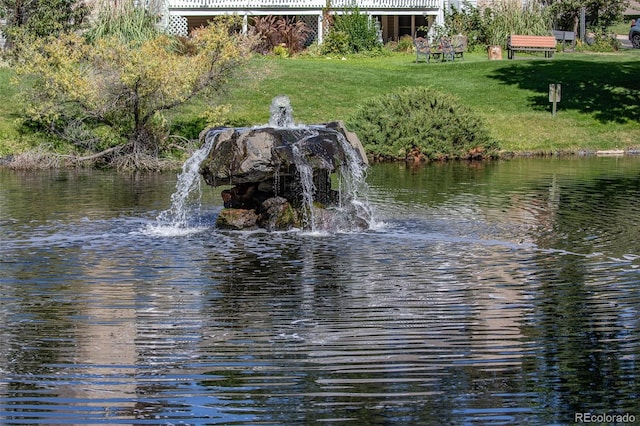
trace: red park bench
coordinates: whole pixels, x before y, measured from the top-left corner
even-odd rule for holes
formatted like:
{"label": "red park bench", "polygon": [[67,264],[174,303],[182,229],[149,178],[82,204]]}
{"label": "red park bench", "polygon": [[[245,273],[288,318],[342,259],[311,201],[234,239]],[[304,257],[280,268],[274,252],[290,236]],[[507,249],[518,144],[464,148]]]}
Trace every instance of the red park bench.
{"label": "red park bench", "polygon": [[510,59],[515,59],[515,51],[530,51],[528,52],[536,51],[545,53],[545,57],[552,58],[556,50],[556,38],[553,36],[542,36],[520,35],[510,35],[507,43],[508,57]]}

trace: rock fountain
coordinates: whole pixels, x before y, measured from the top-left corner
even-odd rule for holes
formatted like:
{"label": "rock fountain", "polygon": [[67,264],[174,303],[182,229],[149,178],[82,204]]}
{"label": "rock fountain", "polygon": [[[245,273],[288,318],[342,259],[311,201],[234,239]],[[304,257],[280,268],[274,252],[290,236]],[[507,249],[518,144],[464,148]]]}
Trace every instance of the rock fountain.
{"label": "rock fountain", "polygon": [[268,125],[249,128],[211,128],[201,132],[202,153],[206,153],[199,166],[199,172],[207,184],[214,187],[230,186],[221,192],[225,207],[217,217],[216,227],[226,229],[250,229],[285,230],[297,228],[313,231],[343,229],[349,230],[368,228],[371,220],[368,204],[362,198],[365,187],[364,174],[367,162],[363,147],[355,133],[349,132],[340,121],[319,125],[295,125],[290,102],[287,96],[279,96],[273,99],[270,111],[271,117]]}

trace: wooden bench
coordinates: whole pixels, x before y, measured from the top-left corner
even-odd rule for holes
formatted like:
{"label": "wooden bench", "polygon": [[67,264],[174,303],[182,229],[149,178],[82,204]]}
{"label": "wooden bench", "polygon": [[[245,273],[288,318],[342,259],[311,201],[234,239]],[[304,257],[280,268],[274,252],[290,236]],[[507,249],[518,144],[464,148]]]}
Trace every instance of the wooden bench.
{"label": "wooden bench", "polygon": [[544,52],[546,57],[551,58],[556,50],[556,40],[554,36],[540,36],[518,35],[510,35],[507,43],[508,57],[510,59],[515,59],[515,51]]}
{"label": "wooden bench", "polygon": [[557,42],[561,43],[563,52],[568,42],[572,50],[575,46],[575,32],[571,31],[556,30],[552,31]]}

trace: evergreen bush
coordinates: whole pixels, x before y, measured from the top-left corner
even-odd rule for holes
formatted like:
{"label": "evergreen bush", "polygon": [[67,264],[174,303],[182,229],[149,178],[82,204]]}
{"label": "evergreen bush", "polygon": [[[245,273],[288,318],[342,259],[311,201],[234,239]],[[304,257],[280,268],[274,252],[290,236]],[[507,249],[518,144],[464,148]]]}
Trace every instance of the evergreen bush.
{"label": "evergreen bush", "polygon": [[490,137],[488,130],[480,118],[453,96],[427,87],[418,86],[403,88],[394,92],[373,98],[358,106],[347,122],[349,128],[358,134],[367,152],[379,159],[425,159],[434,160],[483,158],[497,155],[498,143]]}
{"label": "evergreen bush", "polygon": [[376,24],[368,15],[361,13],[357,7],[344,10],[343,14],[338,14],[333,17],[333,24],[323,44],[327,44],[326,49],[323,49],[323,54],[338,54],[353,53],[374,52],[382,50],[382,44],[378,34],[379,30]]}
{"label": "evergreen bush", "polygon": [[343,31],[331,30],[327,35],[321,46],[321,54],[326,55],[330,54],[341,55],[345,55],[351,52],[349,41],[349,35]]}

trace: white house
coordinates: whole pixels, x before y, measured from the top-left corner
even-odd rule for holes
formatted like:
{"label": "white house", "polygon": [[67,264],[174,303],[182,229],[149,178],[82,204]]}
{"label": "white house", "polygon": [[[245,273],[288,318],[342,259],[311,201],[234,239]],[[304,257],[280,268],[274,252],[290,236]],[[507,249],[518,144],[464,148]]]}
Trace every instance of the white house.
{"label": "white house", "polygon": [[[453,6],[462,10],[463,0],[136,0],[136,4],[148,6],[152,3],[162,9],[163,25],[175,34],[186,35],[193,29],[206,24],[209,19],[215,16],[235,14],[243,17],[245,30],[251,16],[265,16],[269,15],[295,17],[303,20],[313,30],[318,41],[322,43],[323,29],[323,16],[328,9],[330,13],[339,14],[357,5],[360,12],[368,15],[378,23],[383,41],[397,40],[404,35],[414,35],[417,28],[434,24],[442,24],[444,20],[444,11]],[[95,7],[101,1],[110,2],[114,0],[87,0],[87,3]],[[4,44],[4,38],[0,30],[0,50]],[[478,0],[470,0],[469,3],[475,6]]]}
{"label": "white house", "polygon": [[[414,35],[417,28],[435,23],[442,24],[444,20],[444,12],[452,5],[460,10],[463,0],[165,0],[163,15],[165,25],[175,34],[187,35],[190,30],[205,24],[212,16],[234,14],[244,17],[245,31],[251,16],[270,15],[302,18],[315,33],[319,42],[322,42],[323,28],[323,14],[328,9],[331,13],[338,14],[357,5],[360,12],[368,15],[377,21],[380,27],[383,41],[398,40],[402,35]],[[476,1],[469,2],[475,5]]]}

